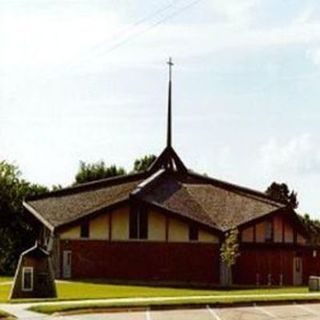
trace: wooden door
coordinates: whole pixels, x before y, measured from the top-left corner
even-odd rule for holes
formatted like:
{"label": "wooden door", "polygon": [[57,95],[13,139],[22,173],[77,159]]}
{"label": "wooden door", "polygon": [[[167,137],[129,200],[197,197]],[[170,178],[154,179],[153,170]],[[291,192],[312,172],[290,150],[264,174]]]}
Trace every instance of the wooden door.
{"label": "wooden door", "polygon": [[71,270],[72,254],[70,250],[64,250],[63,253],[63,261],[62,265],[63,271],[63,278],[71,278]]}
{"label": "wooden door", "polygon": [[300,257],[294,257],[293,260],[293,285],[302,285],[303,281],[303,271],[302,258]]}

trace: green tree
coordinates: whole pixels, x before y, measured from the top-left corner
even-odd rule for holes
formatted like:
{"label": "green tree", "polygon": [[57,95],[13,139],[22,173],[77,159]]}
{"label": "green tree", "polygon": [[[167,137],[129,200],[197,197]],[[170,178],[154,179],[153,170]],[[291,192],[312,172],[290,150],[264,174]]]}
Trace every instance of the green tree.
{"label": "green tree", "polygon": [[147,170],[150,166],[156,159],[156,156],[152,154],[150,155],[146,155],[143,157],[139,158],[134,161],[134,167],[133,171],[137,173],[138,172],[142,172]]}
{"label": "green tree", "polygon": [[121,167],[117,167],[116,165],[106,166],[105,162],[103,161],[96,162],[91,164],[81,161],[80,164],[78,171],[75,176],[75,183],[73,184],[78,184],[111,177],[122,175],[126,174],[126,173],[125,169]]}
{"label": "green tree", "polygon": [[64,188],[61,186],[63,185],[59,184],[57,185],[52,185],[51,187],[51,191],[58,191]]}
{"label": "green tree", "polygon": [[266,192],[270,197],[277,201],[288,204],[289,205],[295,210],[298,206],[297,194],[294,190],[290,191],[290,190],[286,183],[280,183],[274,182],[267,188]]}
{"label": "green tree", "polygon": [[30,196],[37,195],[47,191],[49,189],[40,185],[30,183],[21,178],[21,173],[16,166],[5,161],[0,161],[0,273],[12,273],[16,265],[17,260],[21,252],[30,247],[34,242],[37,236],[37,230],[35,221],[23,209],[22,202],[25,197]]}
{"label": "green tree", "polygon": [[220,251],[220,255],[222,262],[224,278],[223,281],[226,286],[228,286],[232,285],[232,267],[236,262],[237,258],[240,256],[239,247],[239,240],[238,242],[239,233],[237,228],[233,228],[228,232],[226,234],[225,239],[221,246]]}
{"label": "green tree", "polygon": [[304,216],[300,216],[299,214],[299,217],[303,224],[309,236],[308,242],[312,245],[319,245],[320,243],[320,221],[317,219],[311,219],[310,215],[308,214],[304,214]]}

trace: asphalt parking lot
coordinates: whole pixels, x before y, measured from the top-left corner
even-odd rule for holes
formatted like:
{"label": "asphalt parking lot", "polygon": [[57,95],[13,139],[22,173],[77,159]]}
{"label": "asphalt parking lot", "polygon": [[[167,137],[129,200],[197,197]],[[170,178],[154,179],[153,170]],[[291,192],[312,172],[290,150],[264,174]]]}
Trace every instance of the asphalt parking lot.
{"label": "asphalt parking lot", "polygon": [[256,320],[279,319],[290,319],[313,320],[317,319],[320,320],[320,304],[291,304],[289,305],[265,306],[239,307],[223,308],[217,308],[209,307],[198,309],[160,310],[139,311],[119,313],[110,313],[88,314],[59,317],[54,319],[77,320],[96,320],[100,319],[113,320]]}

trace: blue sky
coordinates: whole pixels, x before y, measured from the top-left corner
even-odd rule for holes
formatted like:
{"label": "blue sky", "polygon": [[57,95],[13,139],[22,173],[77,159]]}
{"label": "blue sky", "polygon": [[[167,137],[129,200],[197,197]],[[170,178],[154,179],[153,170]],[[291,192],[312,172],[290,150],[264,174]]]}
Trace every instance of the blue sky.
{"label": "blue sky", "polygon": [[92,162],[102,160],[109,164],[115,163],[130,169],[135,158],[150,153],[160,154],[165,142],[167,87],[167,58],[172,55],[175,63],[173,92],[174,120],[174,146],[188,167],[231,182],[263,190],[273,181],[285,182],[298,192],[300,203],[299,211],[320,217],[320,137],[319,85],[320,71],[320,1],[226,0],[188,0],[134,1],[124,0],[34,1],[0,0],[0,158],[16,163],[28,180],[49,185],[71,183],[81,160]]}

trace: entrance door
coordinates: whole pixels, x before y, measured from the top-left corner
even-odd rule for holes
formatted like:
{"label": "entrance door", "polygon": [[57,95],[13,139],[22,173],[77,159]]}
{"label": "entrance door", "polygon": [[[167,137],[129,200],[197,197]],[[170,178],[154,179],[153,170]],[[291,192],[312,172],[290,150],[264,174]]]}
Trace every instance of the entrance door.
{"label": "entrance door", "polygon": [[300,257],[294,257],[293,260],[293,284],[296,285],[302,285],[303,279],[303,273],[302,258]]}
{"label": "entrance door", "polygon": [[71,251],[69,250],[64,250],[63,253],[63,278],[71,278]]}

